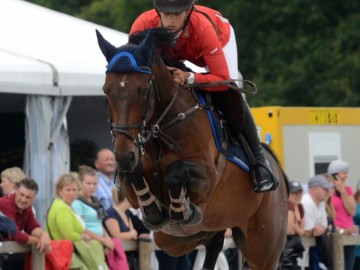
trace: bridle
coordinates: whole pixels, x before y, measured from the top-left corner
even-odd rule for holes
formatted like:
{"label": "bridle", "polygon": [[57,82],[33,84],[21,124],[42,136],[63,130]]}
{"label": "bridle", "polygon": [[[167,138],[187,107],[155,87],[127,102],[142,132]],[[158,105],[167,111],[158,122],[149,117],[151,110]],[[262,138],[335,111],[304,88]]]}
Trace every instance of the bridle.
{"label": "bridle", "polygon": [[[160,100],[159,90],[154,76],[151,74],[149,77],[148,88],[147,86],[148,91],[146,104],[146,108],[142,122],[137,124],[118,125],[113,122],[109,110],[109,106],[107,102],[108,121],[110,125],[112,140],[115,141],[116,136],[123,135],[133,142],[138,149],[140,154],[144,155],[145,151],[144,150],[146,143],[153,139],[159,139],[165,143],[170,149],[177,151],[181,149],[177,142],[163,131],[178,122],[184,120],[186,116],[193,113],[201,107],[198,102],[184,112],[179,113],[177,116],[161,126],[163,120],[173,106],[178,95],[179,86],[177,83],[174,92],[169,102],[157,120],[152,125],[148,123],[150,119],[156,103],[151,101],[153,100],[155,94],[158,100]],[[132,129],[137,129],[137,134],[135,137],[128,131]]]}

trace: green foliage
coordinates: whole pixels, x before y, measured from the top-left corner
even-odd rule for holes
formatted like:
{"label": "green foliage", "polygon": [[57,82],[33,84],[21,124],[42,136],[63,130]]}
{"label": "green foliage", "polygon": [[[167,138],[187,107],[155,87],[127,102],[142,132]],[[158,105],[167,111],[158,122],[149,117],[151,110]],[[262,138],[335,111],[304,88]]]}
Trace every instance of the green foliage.
{"label": "green foliage", "polygon": [[81,14],[78,15],[83,18],[124,32],[129,32],[131,26],[136,17],[144,11],[152,8],[152,1],[144,0],[95,0],[91,5],[83,9]]}
{"label": "green foliage", "polygon": [[[271,0],[267,1],[259,0],[224,0],[220,1],[200,0],[198,4],[209,6],[222,12],[230,21],[235,30],[238,46],[239,68],[245,78],[254,81],[259,89],[259,93],[253,97],[248,97],[249,103],[253,106],[269,106],[273,105],[290,106],[360,106],[360,98],[360,31],[360,2],[355,0],[314,0]],[[152,8],[152,0],[80,0],[76,1],[66,0],[32,0],[39,4],[107,26],[121,31],[128,32],[132,23],[141,12]]]}

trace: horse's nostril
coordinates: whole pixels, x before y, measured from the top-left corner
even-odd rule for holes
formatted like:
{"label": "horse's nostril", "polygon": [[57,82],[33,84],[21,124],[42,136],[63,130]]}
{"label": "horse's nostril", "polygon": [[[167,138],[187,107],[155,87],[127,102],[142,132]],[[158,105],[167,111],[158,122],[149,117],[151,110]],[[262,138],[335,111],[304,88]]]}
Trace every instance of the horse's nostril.
{"label": "horse's nostril", "polygon": [[120,154],[116,155],[116,159],[119,165],[121,171],[123,171],[132,172],[136,166],[137,164],[137,160],[136,153],[132,151],[130,151],[125,154]]}
{"label": "horse's nostril", "polygon": [[128,154],[130,155],[129,160],[132,162],[130,163],[134,163],[136,159],[135,154],[136,153],[132,152]]}

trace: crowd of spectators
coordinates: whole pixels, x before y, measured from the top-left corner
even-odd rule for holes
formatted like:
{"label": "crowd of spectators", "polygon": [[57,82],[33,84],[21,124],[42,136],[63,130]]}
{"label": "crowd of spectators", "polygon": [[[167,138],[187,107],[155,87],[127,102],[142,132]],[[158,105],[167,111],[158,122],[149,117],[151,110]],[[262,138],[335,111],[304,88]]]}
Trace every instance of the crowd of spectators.
{"label": "crowd of spectators", "polygon": [[[8,168],[1,173],[1,181],[0,186],[3,194],[0,210],[3,214],[15,222],[16,226],[16,233],[3,240],[11,240],[27,244],[37,243],[40,251],[47,253],[54,247],[68,248],[70,242],[71,252],[63,252],[64,256],[63,261],[67,261],[70,269],[106,269],[139,270],[139,253],[135,251],[124,252],[121,241],[128,240],[136,240],[141,237],[151,237],[150,232],[143,224],[138,209],[133,209],[121,190],[115,188],[113,183],[116,166],[116,162],[113,152],[108,149],[101,149],[97,154],[94,164],[95,169],[89,166],[81,165],[76,172],[67,172],[59,176],[55,184],[52,204],[47,206],[46,228],[42,229],[36,218],[36,214],[32,204],[35,200],[38,188],[36,181],[25,177],[25,173],[18,167]],[[152,269],[167,270],[173,270],[177,269],[192,270],[196,255],[196,251],[177,258],[170,256],[158,249],[152,256]],[[0,270],[13,269],[27,269],[25,255],[20,253],[10,254],[0,254]],[[85,256],[82,243],[86,243],[89,247]],[[95,257],[93,265],[89,264],[91,257]]]}
{"label": "crowd of spectators", "polygon": [[[333,269],[332,260],[332,253],[329,235],[332,233],[338,233],[344,235],[356,235],[359,233],[360,217],[360,188],[354,193],[352,187],[345,185],[350,167],[348,163],[342,160],[334,160],[329,164],[326,172],[311,177],[306,185],[296,181],[290,181],[290,189],[288,219],[288,241],[294,237],[308,236],[315,238],[316,246],[305,249],[301,256],[298,256],[294,269]],[[360,247],[346,245],[344,248],[344,270],[353,270],[360,269]],[[307,192],[303,193],[306,187]]]}
{"label": "crowd of spectators", "polygon": [[[103,149],[98,152],[95,164],[96,170],[89,166],[80,166],[77,172],[67,172],[60,176],[55,184],[54,199],[48,210],[46,225],[46,230],[41,228],[39,223],[36,219],[36,213],[32,206],[39,188],[35,180],[29,179],[21,169],[16,167],[9,168],[1,172],[1,181],[0,185],[3,194],[0,200],[0,217],[5,216],[16,223],[16,231],[7,239],[29,244],[36,244],[40,252],[47,253],[51,252],[54,241],[70,241],[74,246],[69,261],[72,269],[80,268],[86,264],[78,251],[80,241],[91,244],[91,249],[87,252],[95,254],[97,266],[102,265],[102,269],[118,269],[109,262],[110,255],[121,251],[126,264],[122,269],[139,270],[139,255],[137,251],[124,252],[121,245],[121,241],[128,240],[135,240],[141,237],[151,237],[149,230],[143,225],[140,214],[136,209],[132,209],[130,204],[120,189],[114,188],[113,181],[116,165],[114,154],[109,149]],[[315,237],[317,246],[305,249],[302,255],[298,257],[292,269],[332,269],[332,260],[329,239],[329,234],[334,232],[346,235],[355,235],[359,234],[360,218],[360,188],[354,193],[352,188],[344,183],[348,177],[349,164],[341,160],[334,160],[329,164],[327,173],[312,176],[306,185],[296,181],[289,181],[288,223],[287,238],[288,242],[306,236]],[[194,264],[199,266],[199,253],[196,259],[196,252],[176,258],[171,257],[161,250],[156,250],[154,258],[158,258],[152,269],[166,270],[177,269],[191,270]],[[344,246],[345,270],[351,270],[360,269],[360,246]],[[25,255],[15,254],[0,254],[0,269],[24,269]],[[226,267],[218,269],[234,269],[225,262]]]}

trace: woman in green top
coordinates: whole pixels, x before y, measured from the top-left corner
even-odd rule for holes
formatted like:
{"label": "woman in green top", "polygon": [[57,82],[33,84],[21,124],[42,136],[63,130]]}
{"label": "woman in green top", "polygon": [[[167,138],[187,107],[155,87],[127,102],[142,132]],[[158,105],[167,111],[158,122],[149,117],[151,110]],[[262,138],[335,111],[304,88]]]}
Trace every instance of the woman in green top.
{"label": "woman in green top", "polygon": [[89,236],[85,231],[85,227],[84,223],[79,216],[75,214],[71,207],[72,202],[78,197],[78,191],[80,187],[80,182],[78,174],[73,172],[62,174],[56,183],[55,190],[56,196],[57,196],[52,204],[48,213],[47,222],[48,229],[52,238],[55,240],[66,240],[77,241],[82,239],[85,240],[90,240]]}

